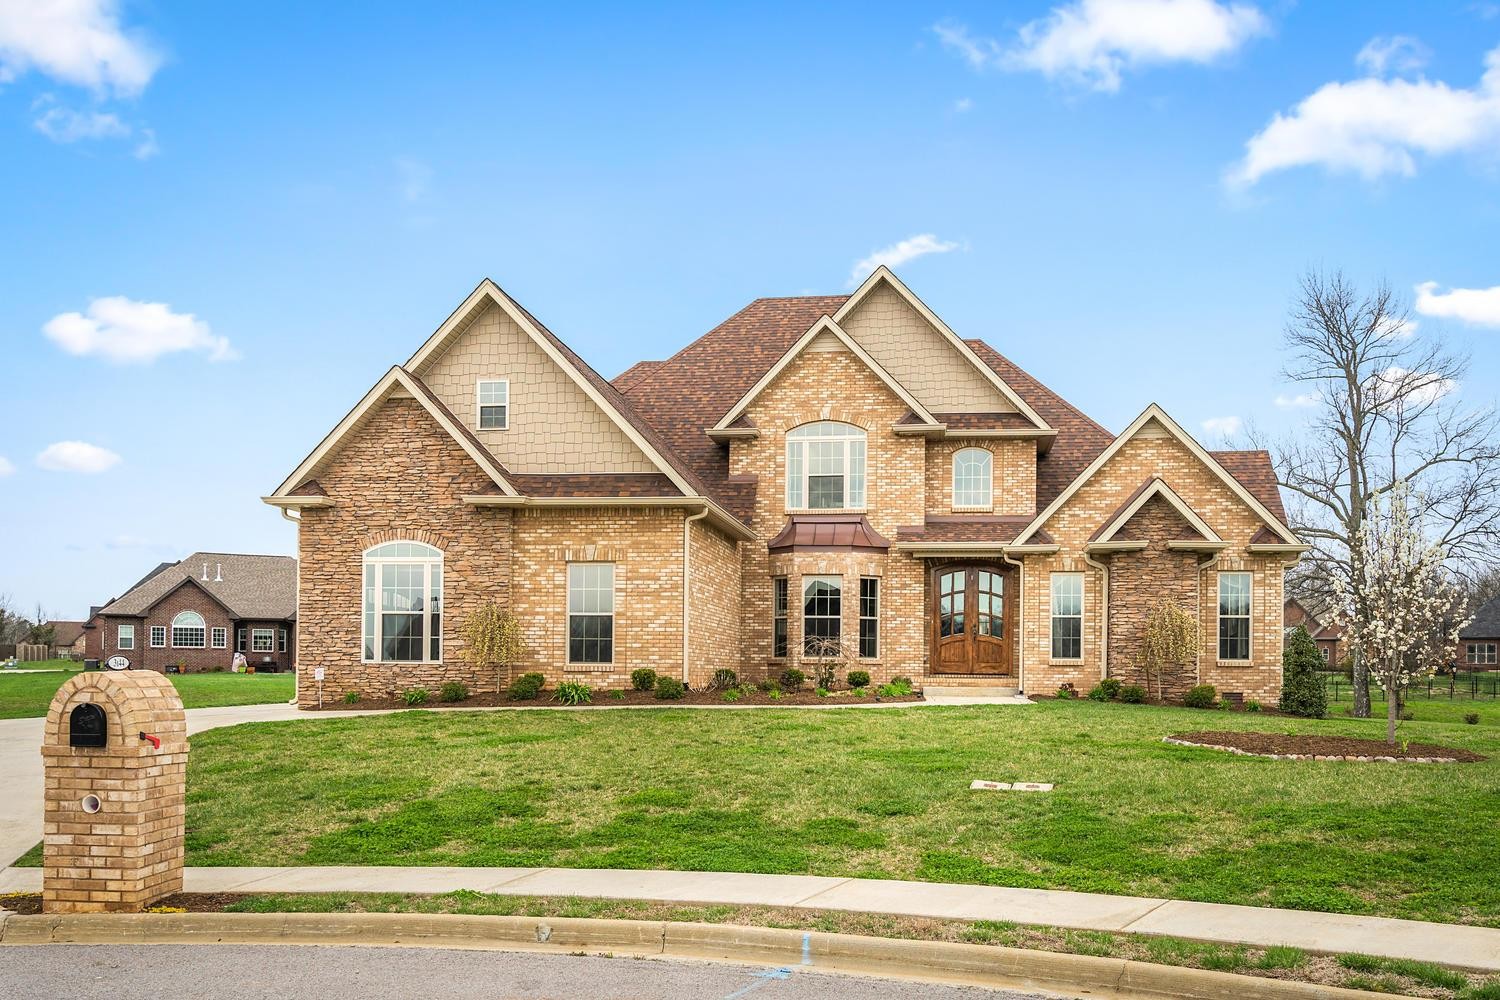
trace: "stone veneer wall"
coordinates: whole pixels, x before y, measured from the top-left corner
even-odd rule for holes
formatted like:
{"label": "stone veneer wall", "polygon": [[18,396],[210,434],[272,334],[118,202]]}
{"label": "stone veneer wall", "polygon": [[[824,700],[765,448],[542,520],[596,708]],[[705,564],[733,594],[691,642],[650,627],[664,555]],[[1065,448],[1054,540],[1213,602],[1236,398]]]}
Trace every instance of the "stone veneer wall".
{"label": "stone veneer wall", "polygon": [[[1182,444],[1153,424],[1124,445],[1043,527],[1061,547],[1057,555],[1025,557],[1023,616],[1024,646],[1022,683],[1027,692],[1047,695],[1066,680],[1084,691],[1096,684],[1102,675],[1102,573],[1083,560],[1083,547],[1096,529],[1148,478],[1159,475],[1230,545],[1215,563],[1198,570],[1199,611],[1203,640],[1199,661],[1200,681],[1271,704],[1280,696],[1281,608],[1286,564],[1283,556],[1252,556],[1245,547],[1261,526],[1259,518]],[[1217,660],[1217,572],[1241,569],[1253,573],[1252,659],[1247,664],[1220,664]],[[1083,658],[1077,662],[1050,659],[1050,573],[1083,572],[1085,583]]]}
{"label": "stone veneer wall", "polygon": [[[735,439],[730,446],[730,474],[757,476],[760,484],[751,523],[761,538],[741,544],[742,568],[743,675],[758,679],[800,662],[800,576],[817,571],[845,576],[843,631],[852,641],[857,635],[858,574],[881,576],[881,657],[867,666],[876,681],[900,674],[920,678],[926,670],[926,576],[921,561],[902,554],[798,553],[795,561],[774,563],[766,544],[786,525],[785,492],[786,432],[805,423],[829,418],[863,427],[867,434],[867,507],[870,524],[887,539],[895,540],[897,526],[922,523],[925,504],[926,444],[922,437],[898,436],[890,429],[908,411],[904,403],[848,350],[805,352],[791,362],[747,410],[747,417],[761,430],[758,439]],[[785,661],[771,658],[772,574],[789,572],[789,656]]]}
{"label": "stone veneer wall", "polygon": [[1147,616],[1161,600],[1171,601],[1193,616],[1200,605],[1198,562],[1206,557],[1200,553],[1167,549],[1168,540],[1185,537],[1186,520],[1161,497],[1154,497],[1127,524],[1132,539],[1148,541],[1147,550],[1117,553],[1105,559],[1109,566],[1109,674],[1125,683],[1146,686],[1153,697],[1160,691],[1169,699],[1177,699],[1198,682],[1199,663],[1195,661],[1162,669],[1160,681],[1146,676],[1139,659]]}

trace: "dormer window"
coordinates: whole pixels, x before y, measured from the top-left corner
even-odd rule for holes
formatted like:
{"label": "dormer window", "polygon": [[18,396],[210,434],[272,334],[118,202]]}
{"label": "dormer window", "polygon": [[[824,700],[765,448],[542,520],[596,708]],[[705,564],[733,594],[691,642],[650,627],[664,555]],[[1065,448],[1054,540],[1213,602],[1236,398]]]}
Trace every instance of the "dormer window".
{"label": "dormer window", "polygon": [[993,509],[992,453],[982,448],[964,448],[954,453],[953,466],[953,507],[961,509]]}
{"label": "dormer window", "polygon": [[866,432],[859,427],[835,421],[817,421],[796,428],[787,433],[786,507],[790,510],[861,509],[865,506],[866,460]]}
{"label": "dormer window", "polygon": [[476,425],[478,429],[489,430],[504,430],[508,428],[509,380],[480,380],[477,384],[477,413]]}

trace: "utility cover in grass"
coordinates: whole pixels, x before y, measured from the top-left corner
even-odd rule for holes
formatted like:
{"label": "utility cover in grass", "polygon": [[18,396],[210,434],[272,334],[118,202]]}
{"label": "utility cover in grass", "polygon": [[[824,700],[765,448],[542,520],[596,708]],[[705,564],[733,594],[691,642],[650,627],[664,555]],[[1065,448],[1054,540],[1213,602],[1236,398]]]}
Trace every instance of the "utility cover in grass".
{"label": "utility cover in grass", "polygon": [[1010,783],[981,780],[974,780],[970,786],[971,790],[1012,791],[1051,792],[1055,786],[1051,783],[1025,782]]}

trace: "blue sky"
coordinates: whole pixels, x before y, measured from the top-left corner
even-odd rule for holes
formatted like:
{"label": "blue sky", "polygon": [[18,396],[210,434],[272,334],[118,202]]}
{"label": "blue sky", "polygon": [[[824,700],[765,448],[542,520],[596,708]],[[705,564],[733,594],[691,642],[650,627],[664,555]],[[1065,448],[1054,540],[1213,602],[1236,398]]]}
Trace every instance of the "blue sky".
{"label": "blue sky", "polygon": [[358,17],[309,4],[70,3],[0,0],[0,335],[10,363],[2,397],[12,419],[0,442],[0,522],[8,525],[0,593],[67,618],[117,593],[157,561],[201,550],[293,552],[294,528],[260,501],[389,365],[405,359],[484,275],[493,277],[605,374],[672,352],[757,296],[845,291],[856,263],[910,240],[898,273],[963,336],[981,336],[1114,430],[1155,400],[1212,446],[1235,421],[1285,433],[1306,418],[1279,377],[1281,328],[1298,275],[1309,266],[1342,267],[1362,283],[1385,279],[1420,306],[1419,334],[1440,334],[1473,355],[1464,401],[1490,405],[1500,373],[1500,78],[1500,7],[1490,3],[1217,4],[1207,0],[1082,0],[1076,3],[790,6],[663,5],[641,14],[615,5],[364,5]]}

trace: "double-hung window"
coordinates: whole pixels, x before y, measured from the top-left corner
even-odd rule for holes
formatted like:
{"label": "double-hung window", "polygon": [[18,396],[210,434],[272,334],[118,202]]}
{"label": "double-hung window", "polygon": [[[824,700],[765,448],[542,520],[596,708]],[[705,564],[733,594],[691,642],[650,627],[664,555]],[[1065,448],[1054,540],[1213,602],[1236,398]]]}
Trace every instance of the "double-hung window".
{"label": "double-hung window", "polygon": [[615,600],[613,563],[569,563],[568,568],[568,661],[572,664],[609,664],[613,662],[614,618]]}
{"label": "double-hung window", "polygon": [[1077,660],[1082,658],[1083,580],[1083,574],[1071,572],[1051,574],[1051,658],[1058,660]]}
{"label": "double-hung window", "polygon": [[150,626],[149,637],[150,645],[155,648],[162,648],[166,646],[167,634],[166,626],[156,625]]}
{"label": "double-hung window", "polygon": [[132,624],[120,624],[117,628],[117,649],[122,650],[133,650],[135,639],[135,626]]}
{"label": "double-hung window", "polygon": [[218,649],[222,649],[227,648],[227,629],[223,627],[214,627],[211,631],[212,647]]}
{"label": "double-hung window", "polygon": [[773,581],[773,634],[772,655],[775,659],[787,657],[788,645],[788,608],[789,600],[787,577],[775,577]]}
{"label": "double-hung window", "polygon": [[879,577],[861,577],[860,582],[859,607],[859,645],[858,654],[860,658],[871,659],[877,658],[879,654],[878,624],[879,620]]}
{"label": "double-hung window", "polygon": [[1480,666],[1493,666],[1497,664],[1497,642],[1472,642],[1467,645],[1466,662],[1471,665]]}
{"label": "double-hung window", "polygon": [[804,602],[803,649],[804,655],[815,657],[839,655],[841,642],[842,578],[838,576],[807,576],[802,578]]}
{"label": "double-hung window", "polygon": [[1251,592],[1252,574],[1243,572],[1222,572],[1218,578],[1218,659],[1222,661],[1248,661],[1251,657],[1251,613],[1252,599]]}
{"label": "double-hung window", "polygon": [[272,629],[255,628],[251,630],[251,648],[252,652],[265,653],[272,652],[274,648],[274,633]]}
{"label": "double-hung window", "polygon": [[509,384],[508,380],[479,380],[477,384],[477,397],[476,424],[478,429],[491,430],[503,430],[508,428],[508,406]]}
{"label": "double-hung window", "polygon": [[[364,553],[363,628],[363,659],[367,662],[437,662],[441,660],[442,552],[434,547],[418,542],[394,541],[375,546]],[[266,629],[267,652],[274,648],[274,630]]]}
{"label": "double-hung window", "polygon": [[284,628],[278,630],[278,652],[282,653],[286,653],[288,649],[288,630]]}
{"label": "double-hung window", "polygon": [[207,635],[204,618],[194,611],[182,611],[172,619],[171,627],[172,647],[177,648],[205,648]]}
{"label": "double-hung window", "polygon": [[993,458],[991,452],[982,448],[965,448],[955,452],[953,462],[953,498],[952,503],[955,508],[983,509],[988,510],[993,508],[993,487],[992,478]]}
{"label": "double-hung window", "polygon": [[860,427],[833,421],[818,421],[794,428],[787,435],[786,507],[792,510],[861,509],[865,506],[866,482],[866,434]]}

